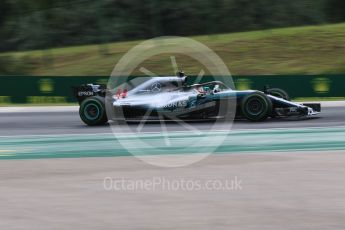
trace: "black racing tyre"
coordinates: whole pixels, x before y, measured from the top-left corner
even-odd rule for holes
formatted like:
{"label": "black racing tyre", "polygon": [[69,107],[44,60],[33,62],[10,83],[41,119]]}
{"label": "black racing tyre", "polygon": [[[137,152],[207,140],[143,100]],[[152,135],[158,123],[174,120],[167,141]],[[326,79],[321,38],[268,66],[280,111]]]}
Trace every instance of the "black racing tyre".
{"label": "black racing tyre", "polygon": [[105,124],[108,120],[107,118],[105,104],[105,99],[102,97],[98,96],[94,96],[86,99],[82,102],[80,106],[79,113],[81,120],[86,124],[90,126],[94,126],[101,125]]}
{"label": "black racing tyre", "polygon": [[248,95],[244,98],[243,99],[241,103],[241,109],[243,116],[247,119],[251,121],[263,121],[268,118],[267,117],[271,115],[272,111],[272,103],[270,99],[263,93],[259,92],[256,92],[249,95]]}
{"label": "black racing tyre", "polygon": [[284,99],[290,101],[290,97],[287,92],[281,89],[277,88],[271,88],[273,89],[268,89],[267,92],[269,94],[276,97]]}

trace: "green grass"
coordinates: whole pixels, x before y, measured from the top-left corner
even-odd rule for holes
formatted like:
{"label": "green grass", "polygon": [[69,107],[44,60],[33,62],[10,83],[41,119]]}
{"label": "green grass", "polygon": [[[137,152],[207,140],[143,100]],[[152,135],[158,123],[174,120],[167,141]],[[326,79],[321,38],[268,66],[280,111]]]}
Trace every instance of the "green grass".
{"label": "green grass", "polygon": [[[233,75],[285,74],[308,74],[345,73],[345,24],[333,24],[331,25],[313,26],[278,29],[239,33],[223,34],[204,36],[196,36],[192,38],[208,46],[220,56],[227,65]],[[31,64],[30,75],[59,75],[63,76],[82,75],[109,75],[117,62],[128,50],[141,41],[110,43],[106,45],[108,51],[107,55],[101,54],[99,45],[92,45],[71,47],[52,49],[48,52],[40,50],[34,51],[5,53],[0,55],[7,55],[20,60],[25,60]],[[172,74],[172,68],[168,54],[154,57],[143,64],[146,68],[159,74]],[[189,74],[198,74],[200,70],[198,63],[185,56],[176,55],[178,64]],[[44,61],[49,57],[50,62]]]}

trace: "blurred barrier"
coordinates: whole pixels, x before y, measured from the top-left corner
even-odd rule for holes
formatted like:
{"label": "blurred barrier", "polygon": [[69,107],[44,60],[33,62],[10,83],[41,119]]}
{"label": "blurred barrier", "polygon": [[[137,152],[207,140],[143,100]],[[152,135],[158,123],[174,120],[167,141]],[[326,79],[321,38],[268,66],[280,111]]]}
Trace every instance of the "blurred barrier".
{"label": "blurred barrier", "polygon": [[[65,103],[76,102],[71,90],[71,86],[75,86],[88,83],[107,84],[109,77],[93,77],[73,76],[65,77],[51,76],[47,77],[25,76],[0,76],[0,104],[13,104],[17,103],[46,104]],[[254,89],[263,90],[264,86],[277,87],[286,90],[292,98],[321,97],[345,97],[345,75],[298,75],[292,76],[270,75],[264,76],[237,76],[233,77],[237,90]],[[214,79],[211,77],[204,77],[202,82],[210,81]]]}

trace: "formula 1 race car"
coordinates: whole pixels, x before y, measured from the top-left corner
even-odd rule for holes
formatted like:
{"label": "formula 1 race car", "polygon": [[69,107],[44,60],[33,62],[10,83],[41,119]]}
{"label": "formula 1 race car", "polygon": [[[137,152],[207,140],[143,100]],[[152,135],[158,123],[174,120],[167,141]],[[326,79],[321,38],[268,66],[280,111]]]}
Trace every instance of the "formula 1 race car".
{"label": "formula 1 race car", "polygon": [[263,121],[270,117],[274,118],[293,117],[310,117],[318,114],[321,110],[321,104],[299,104],[290,101],[288,94],[284,91],[278,88],[266,89],[262,91],[254,90],[237,91],[230,88],[220,81],[214,81],[201,84],[187,85],[187,76],[182,75],[170,77],[154,77],[136,86],[129,90],[125,88],[111,89],[107,89],[105,85],[97,85],[91,84],[73,87],[74,94],[80,105],[79,114],[82,121],[88,125],[101,125],[105,123],[109,120],[118,121],[137,121],[142,119],[151,120],[213,120],[222,119],[233,116],[237,119],[246,119],[252,121]]}

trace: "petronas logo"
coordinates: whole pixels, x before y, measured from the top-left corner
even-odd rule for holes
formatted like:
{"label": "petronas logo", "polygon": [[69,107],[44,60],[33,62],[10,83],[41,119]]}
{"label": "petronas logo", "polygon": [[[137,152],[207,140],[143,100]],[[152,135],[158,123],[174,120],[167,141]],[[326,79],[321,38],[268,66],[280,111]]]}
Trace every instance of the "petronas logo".
{"label": "petronas logo", "polygon": [[54,81],[50,79],[43,79],[39,81],[39,88],[41,93],[52,93],[54,90]]}
{"label": "petronas logo", "polygon": [[239,90],[246,90],[251,89],[252,81],[248,79],[246,79],[242,78],[244,79],[239,79],[235,82],[236,86],[236,89]]}
{"label": "petronas logo", "polygon": [[329,93],[331,85],[331,80],[327,78],[317,78],[313,80],[312,83],[314,91],[321,94]]}

